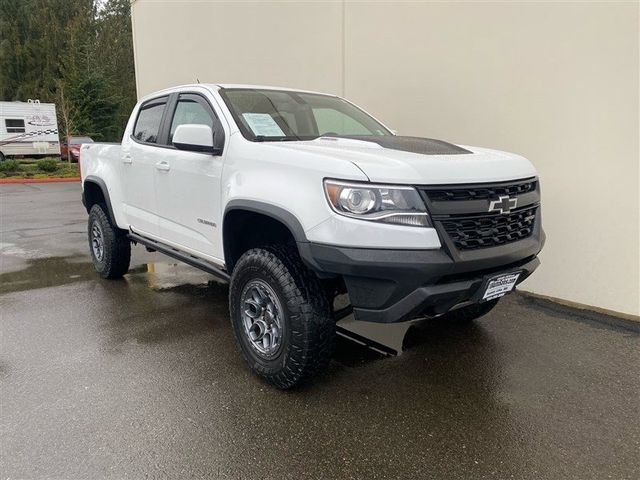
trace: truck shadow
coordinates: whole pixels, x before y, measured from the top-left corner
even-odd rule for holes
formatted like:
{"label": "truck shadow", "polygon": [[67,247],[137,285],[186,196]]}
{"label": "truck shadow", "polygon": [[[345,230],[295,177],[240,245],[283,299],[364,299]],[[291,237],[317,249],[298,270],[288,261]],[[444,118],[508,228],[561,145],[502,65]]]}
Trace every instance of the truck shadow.
{"label": "truck shadow", "polygon": [[[228,286],[211,280],[209,276],[191,267],[176,262],[150,262],[133,266],[122,282],[101,282],[90,261],[76,261],[71,257],[32,258],[24,270],[0,274],[0,294],[67,285],[78,282],[97,281],[104,295],[103,300],[109,305],[127,306],[126,322],[114,314],[112,326],[122,325],[114,339],[115,344],[133,334],[137,343],[171,342],[187,336],[202,333],[213,323],[218,331],[229,327],[227,304]],[[407,350],[429,341],[442,330],[449,328],[436,321],[427,321],[389,325],[373,324],[355,321],[351,316],[337,323],[338,333],[334,360],[346,366],[352,367],[398,355]],[[111,308],[111,312],[117,312],[119,308]],[[189,301],[186,309],[184,301]]]}
{"label": "truck shadow", "polygon": [[[175,262],[152,262],[139,264],[132,267],[123,282],[100,281],[90,261],[76,261],[71,257],[32,258],[24,270],[0,274],[0,294],[67,285],[78,282],[95,281],[100,299],[98,307],[106,307],[111,313],[110,326],[112,346],[131,340],[143,344],[174,342],[189,336],[210,333],[212,325],[218,333],[224,332],[231,337],[228,315],[228,286],[211,280],[210,276],[191,267]],[[338,333],[334,360],[349,368],[399,355],[404,351],[432,342],[435,338],[446,339],[458,329],[436,320],[387,325],[358,322],[351,316],[337,322]],[[466,335],[473,334],[474,329],[466,329]]]}
{"label": "truck shadow", "polygon": [[[233,347],[232,334],[228,313],[228,286],[211,280],[209,276],[181,263],[149,263],[134,267],[126,277],[126,289],[134,288],[136,292],[133,297],[121,290],[113,300],[118,301],[129,296],[135,304],[146,304],[135,317],[128,316],[126,325],[137,324],[146,327],[135,330],[136,341],[142,343],[172,342],[190,335],[201,334],[212,336],[212,326],[218,337],[224,335]],[[442,344],[447,340],[463,337],[472,342],[479,340],[470,337],[481,335],[479,330],[473,326],[450,325],[438,319],[424,320],[387,325],[356,321],[350,316],[336,323],[338,332],[333,361],[346,367],[355,367],[400,355],[406,351],[419,348],[423,345]],[[149,315],[150,311],[156,310],[162,308],[155,314]],[[126,328],[129,334],[134,333],[130,328]],[[190,280],[195,283],[184,283]]]}
{"label": "truck shadow", "polygon": [[[186,332],[195,332],[188,322],[203,324],[195,319],[209,317],[209,325],[214,324],[219,334],[221,329],[228,329],[229,336],[231,331],[228,314],[228,285],[209,280],[204,283],[180,283],[184,282],[202,282],[212,277],[179,263],[148,263],[132,268],[127,276],[127,284],[145,286],[154,298],[158,295],[183,297],[175,305],[163,311],[161,317],[168,319],[172,316],[174,324],[165,321],[149,330],[139,341],[147,342],[156,341],[166,341],[183,336],[180,332],[181,327]],[[337,323],[338,332],[334,357],[335,361],[346,366],[352,367],[399,355],[404,351],[429,341],[435,331],[449,328],[437,321],[420,321],[386,325],[355,321],[351,315]],[[189,300],[189,309],[194,310],[187,316],[191,319],[187,321],[182,300]]]}

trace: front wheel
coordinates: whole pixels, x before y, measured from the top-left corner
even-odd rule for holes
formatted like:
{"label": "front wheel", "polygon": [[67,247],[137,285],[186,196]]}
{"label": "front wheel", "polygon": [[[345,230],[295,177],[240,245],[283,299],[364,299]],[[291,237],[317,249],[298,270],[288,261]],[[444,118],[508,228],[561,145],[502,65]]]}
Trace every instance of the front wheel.
{"label": "front wheel", "polygon": [[88,237],[92,259],[95,269],[103,278],[110,279],[121,278],[129,269],[131,250],[131,244],[124,231],[118,228],[112,224],[107,213],[106,206],[102,204],[97,204],[91,207],[88,223]]}
{"label": "front wheel", "polygon": [[328,366],[335,341],[335,326],[325,292],[317,278],[303,264],[295,248],[277,246],[249,250],[241,256],[233,271],[230,289],[230,315],[235,337],[245,359],[252,370],[278,388],[287,389],[305,382],[318,374]]}

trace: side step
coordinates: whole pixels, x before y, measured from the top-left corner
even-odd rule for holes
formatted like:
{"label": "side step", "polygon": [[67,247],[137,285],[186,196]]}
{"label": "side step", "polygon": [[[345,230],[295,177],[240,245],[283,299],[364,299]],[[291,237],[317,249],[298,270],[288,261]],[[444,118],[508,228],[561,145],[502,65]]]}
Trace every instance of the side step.
{"label": "side step", "polygon": [[169,246],[131,232],[127,236],[132,242],[139,243],[149,249],[157,251],[169,256],[208,273],[227,283],[230,281],[230,275],[225,271],[213,264],[187,253]]}

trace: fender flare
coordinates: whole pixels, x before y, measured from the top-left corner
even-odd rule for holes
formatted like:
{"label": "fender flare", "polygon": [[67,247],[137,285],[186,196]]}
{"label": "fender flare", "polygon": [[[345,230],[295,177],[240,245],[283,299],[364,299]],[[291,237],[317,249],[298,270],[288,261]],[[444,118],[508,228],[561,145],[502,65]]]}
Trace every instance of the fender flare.
{"label": "fender flare", "polygon": [[278,221],[285,225],[291,232],[296,242],[308,242],[303,228],[300,222],[295,215],[283,208],[264,202],[254,200],[234,199],[229,202],[225,209],[223,217],[223,235],[224,233],[224,224],[228,213],[235,210],[243,210],[262,214]]}
{"label": "fender flare", "polygon": [[86,202],[85,193],[85,186],[90,183],[97,185],[101,189],[106,205],[107,209],[107,213],[113,225],[117,225],[114,213],[112,207],[108,189],[104,180],[98,177],[94,176],[88,176],[83,180],[83,185],[82,202],[86,209],[89,214],[90,209]]}
{"label": "fender flare", "polygon": [[310,245],[303,228],[300,222],[295,215],[283,208],[264,202],[254,200],[238,199],[234,199],[229,202],[226,207],[224,212],[222,224],[223,224],[222,239],[225,259],[229,258],[229,248],[230,243],[226,241],[225,228],[225,223],[227,214],[235,210],[242,210],[261,214],[278,221],[288,228],[292,234],[296,243],[298,251],[303,261],[307,266],[318,271],[318,267],[310,254]]}

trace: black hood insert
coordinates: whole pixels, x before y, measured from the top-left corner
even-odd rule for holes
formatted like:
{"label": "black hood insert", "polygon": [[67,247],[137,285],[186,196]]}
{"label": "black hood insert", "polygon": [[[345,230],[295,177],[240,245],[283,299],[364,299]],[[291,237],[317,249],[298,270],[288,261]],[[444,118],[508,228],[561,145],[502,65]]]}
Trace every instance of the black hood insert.
{"label": "black hood insert", "polygon": [[373,135],[363,135],[361,136],[340,136],[337,138],[345,138],[376,143],[384,148],[426,155],[443,155],[472,154],[472,152],[456,145],[443,141],[434,139],[408,136],[384,135],[379,136]]}

